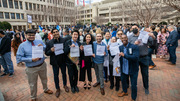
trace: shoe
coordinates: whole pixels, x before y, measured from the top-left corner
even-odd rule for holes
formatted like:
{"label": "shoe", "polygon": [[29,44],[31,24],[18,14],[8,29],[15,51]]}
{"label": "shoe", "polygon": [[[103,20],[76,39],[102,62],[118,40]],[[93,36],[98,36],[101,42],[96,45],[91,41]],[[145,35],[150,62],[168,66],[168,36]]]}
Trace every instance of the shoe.
{"label": "shoe", "polygon": [[88,88],[87,87],[86,83],[84,83],[84,89]]}
{"label": "shoe", "polygon": [[170,65],[176,65],[176,63],[170,63],[172,62],[168,63]]}
{"label": "shoe", "polygon": [[15,73],[11,73],[10,72],[9,77],[12,77],[14,74]]}
{"label": "shoe", "polygon": [[116,87],[116,91],[119,91],[119,89],[120,88]]}
{"label": "shoe", "polygon": [[127,95],[129,94],[122,91],[121,93],[118,93],[118,97],[128,96]]}
{"label": "shoe", "polygon": [[44,93],[50,94],[54,94],[52,93],[54,92],[48,89],[47,91],[44,91]]}
{"label": "shoe", "polygon": [[68,92],[69,92],[69,88],[66,86],[64,86],[65,91]]}
{"label": "shoe", "polygon": [[7,75],[9,73],[4,73],[0,76],[2,77]]}
{"label": "shoe", "polygon": [[164,60],[167,62],[172,62],[169,60]]}
{"label": "shoe", "polygon": [[149,90],[147,89],[145,89],[145,94],[149,94]]}
{"label": "shoe", "polygon": [[31,101],[38,101],[35,99],[31,99]]}
{"label": "shoe", "polygon": [[104,88],[100,88],[101,94],[104,95],[105,95],[105,93]]}
{"label": "shoe", "polygon": [[60,96],[60,89],[57,89],[55,95],[57,98]]}
{"label": "shoe", "polygon": [[74,87],[76,92],[79,92],[79,88],[76,86]]}
{"label": "shoe", "polygon": [[88,86],[88,91],[91,87],[91,83],[89,81]]}
{"label": "shoe", "polygon": [[114,87],[115,86],[110,86],[111,91]]}
{"label": "shoe", "polygon": [[71,87],[71,92],[74,93],[75,93],[75,91],[74,87]]}
{"label": "shoe", "polygon": [[151,65],[153,66],[149,66],[149,69],[152,69],[156,67],[156,65]]}
{"label": "shoe", "polygon": [[96,87],[101,84],[96,82],[93,86],[94,87]]}

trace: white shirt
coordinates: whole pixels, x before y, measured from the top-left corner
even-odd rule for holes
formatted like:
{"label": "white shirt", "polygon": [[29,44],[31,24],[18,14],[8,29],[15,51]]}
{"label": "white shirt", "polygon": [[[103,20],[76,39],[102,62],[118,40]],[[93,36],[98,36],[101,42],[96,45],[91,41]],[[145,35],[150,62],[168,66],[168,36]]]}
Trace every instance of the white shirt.
{"label": "white shirt", "polygon": [[36,40],[42,40],[41,36],[37,33],[36,32],[35,39]]}

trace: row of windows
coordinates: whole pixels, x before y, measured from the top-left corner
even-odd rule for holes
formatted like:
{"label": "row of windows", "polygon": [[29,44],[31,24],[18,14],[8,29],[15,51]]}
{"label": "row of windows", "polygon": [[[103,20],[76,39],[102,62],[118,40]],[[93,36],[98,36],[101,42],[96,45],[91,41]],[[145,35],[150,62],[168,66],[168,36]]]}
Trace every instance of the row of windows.
{"label": "row of windows", "polygon": [[[63,5],[69,7],[74,7],[74,4],[75,3],[71,2],[64,0],[47,0],[48,3],[58,4],[59,5]],[[62,3],[62,1],[63,1],[63,2]]]}
{"label": "row of windows", "polygon": [[0,19],[5,19],[3,18],[8,19],[24,19],[24,14],[18,13],[14,13],[4,12],[0,12]]}
{"label": "row of windows", "polygon": [[[2,0],[2,4],[1,1],[1,0],[0,1],[0,7],[9,8],[7,7],[12,8],[19,9],[23,9],[22,2],[23,1],[11,0]],[[8,4],[9,4],[9,5],[8,6]]]}

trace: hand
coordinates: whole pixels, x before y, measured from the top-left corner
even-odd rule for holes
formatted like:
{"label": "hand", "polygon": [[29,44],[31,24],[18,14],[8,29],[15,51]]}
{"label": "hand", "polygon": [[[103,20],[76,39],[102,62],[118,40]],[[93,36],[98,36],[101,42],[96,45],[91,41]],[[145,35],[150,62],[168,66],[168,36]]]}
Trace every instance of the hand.
{"label": "hand", "polygon": [[108,44],[107,49],[108,51],[110,46]]}
{"label": "hand", "polygon": [[136,42],[133,44],[137,45],[141,43],[139,41],[134,41]]}
{"label": "hand", "polygon": [[124,53],[122,52],[118,55],[124,57]]}
{"label": "hand", "polygon": [[153,36],[155,35],[152,33],[147,34],[152,37]]}
{"label": "hand", "polygon": [[51,50],[53,53],[55,51],[55,47],[52,47]]}
{"label": "hand", "polygon": [[91,55],[95,58],[95,54]]}
{"label": "hand", "polygon": [[42,44],[38,44],[38,46],[44,46]]}
{"label": "hand", "polygon": [[69,47],[75,47],[75,44],[73,44]]}
{"label": "hand", "polygon": [[35,58],[31,60],[33,61],[31,62],[35,62],[41,59],[39,58]]}
{"label": "hand", "polygon": [[74,64],[78,65],[79,64],[79,60]]}
{"label": "hand", "polygon": [[85,48],[81,45],[80,48],[81,51]]}
{"label": "hand", "polygon": [[106,52],[104,52],[104,57],[106,54]]}

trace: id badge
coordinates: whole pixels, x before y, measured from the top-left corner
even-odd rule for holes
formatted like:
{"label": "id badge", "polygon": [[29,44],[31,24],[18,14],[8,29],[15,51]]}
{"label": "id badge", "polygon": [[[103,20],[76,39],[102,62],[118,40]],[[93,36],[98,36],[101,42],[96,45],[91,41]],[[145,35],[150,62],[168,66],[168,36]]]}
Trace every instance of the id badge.
{"label": "id badge", "polygon": [[132,54],[132,48],[129,48],[129,54]]}

